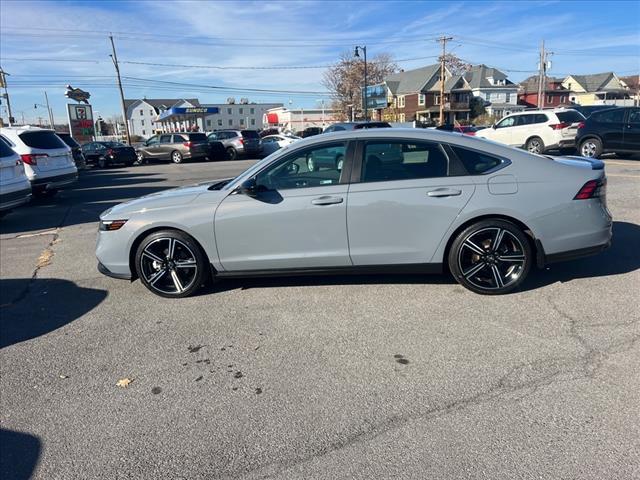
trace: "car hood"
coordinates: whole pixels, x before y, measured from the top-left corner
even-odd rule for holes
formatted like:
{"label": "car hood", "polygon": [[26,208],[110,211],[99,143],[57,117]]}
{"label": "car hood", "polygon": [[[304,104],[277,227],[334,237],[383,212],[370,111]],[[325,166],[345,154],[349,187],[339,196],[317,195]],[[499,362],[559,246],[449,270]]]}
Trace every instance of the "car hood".
{"label": "car hood", "polygon": [[216,203],[226,196],[228,192],[217,190],[208,190],[211,186],[221,182],[223,180],[215,180],[166,190],[147,195],[121,203],[103,212],[100,216],[100,220],[111,219],[119,219],[130,214],[169,207],[174,207],[188,204],[192,202],[203,193],[208,193],[207,199],[209,202]]}

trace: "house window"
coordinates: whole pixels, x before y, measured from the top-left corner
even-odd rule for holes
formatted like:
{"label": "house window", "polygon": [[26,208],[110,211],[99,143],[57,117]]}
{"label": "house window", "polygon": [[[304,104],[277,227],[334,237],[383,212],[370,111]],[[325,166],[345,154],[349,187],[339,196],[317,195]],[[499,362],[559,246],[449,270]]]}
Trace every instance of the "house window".
{"label": "house window", "polygon": [[223,124],[223,123],[222,119],[218,119],[217,124],[219,125],[217,126],[222,126]]}
{"label": "house window", "polygon": [[398,107],[400,108],[404,108],[405,106],[405,96],[403,95],[398,97]]}
{"label": "house window", "polygon": [[210,127],[212,123],[210,119],[207,119],[206,122],[207,127]]}
{"label": "house window", "polygon": [[553,101],[553,97],[551,95],[547,95],[547,103],[552,103]]}
{"label": "house window", "polygon": [[146,135],[146,132],[143,128],[142,133],[143,136]]}
{"label": "house window", "polygon": [[154,110],[149,110],[149,113],[152,117],[154,114]]}
{"label": "house window", "polygon": [[566,96],[561,96],[560,98],[560,102],[562,103],[566,103]]}
{"label": "house window", "polygon": [[510,92],[507,92],[505,95],[505,99],[506,103],[510,103]]}
{"label": "house window", "polygon": [[242,116],[243,112],[243,108],[239,108],[239,114],[241,114]]}
{"label": "house window", "polygon": [[245,120],[246,119],[242,118],[240,120],[240,125],[243,126],[245,125]]}
{"label": "house window", "polygon": [[399,114],[399,122],[405,122],[405,115],[406,114],[403,113]]}
{"label": "house window", "polygon": [[141,126],[144,126],[144,121],[145,123],[144,119],[142,120],[141,121]]}
{"label": "house window", "polygon": [[141,110],[138,112],[140,112],[140,116],[144,116],[144,113],[143,109],[139,109]]}
{"label": "house window", "polygon": [[254,126],[255,126],[256,123],[255,118],[252,118],[250,121],[251,125]]}
{"label": "house window", "polygon": [[227,108],[227,112],[230,116],[232,113],[232,108]]}
{"label": "house window", "polygon": [[250,113],[252,116],[255,112],[255,109],[254,108],[250,108]]}
{"label": "house window", "polygon": [[233,125],[233,120],[231,119],[228,120],[228,125],[231,126]]}
{"label": "house window", "polygon": [[425,105],[425,95],[420,93],[419,95],[418,93],[418,105],[423,106]]}
{"label": "house window", "polygon": [[437,93],[434,97],[434,105],[440,105],[440,95],[438,94]]}

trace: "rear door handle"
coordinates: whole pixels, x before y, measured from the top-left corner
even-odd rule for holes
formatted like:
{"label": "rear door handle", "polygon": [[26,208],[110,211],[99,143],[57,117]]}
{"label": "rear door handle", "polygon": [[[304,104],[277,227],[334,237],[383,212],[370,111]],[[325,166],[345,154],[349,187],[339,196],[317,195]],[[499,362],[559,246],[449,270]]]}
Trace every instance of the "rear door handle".
{"label": "rear door handle", "polygon": [[343,202],[343,198],[341,197],[329,196],[323,196],[315,199],[311,201],[312,204],[321,206],[324,205],[338,204]]}
{"label": "rear door handle", "polygon": [[462,191],[457,189],[445,188],[440,188],[426,192],[429,197],[439,197],[458,196],[462,194]]}

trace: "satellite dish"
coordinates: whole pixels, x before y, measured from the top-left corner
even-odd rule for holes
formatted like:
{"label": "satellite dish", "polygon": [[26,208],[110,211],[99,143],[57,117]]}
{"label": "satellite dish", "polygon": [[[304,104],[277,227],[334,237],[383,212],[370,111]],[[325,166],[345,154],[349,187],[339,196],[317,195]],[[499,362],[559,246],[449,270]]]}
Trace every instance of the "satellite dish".
{"label": "satellite dish", "polygon": [[234,97],[228,97],[227,99],[227,103],[230,104],[235,104],[235,102],[236,102]]}
{"label": "satellite dish", "polygon": [[240,101],[240,103],[245,105],[249,103],[248,98],[241,98]]}

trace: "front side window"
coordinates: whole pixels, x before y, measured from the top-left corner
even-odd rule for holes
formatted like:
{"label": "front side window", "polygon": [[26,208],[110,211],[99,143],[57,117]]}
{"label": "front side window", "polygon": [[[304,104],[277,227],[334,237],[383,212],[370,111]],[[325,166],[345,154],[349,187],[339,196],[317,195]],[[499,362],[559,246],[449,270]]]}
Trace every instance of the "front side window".
{"label": "front side window", "polygon": [[629,112],[629,119],[628,123],[632,125],[640,125],[640,109],[635,109]]}
{"label": "front side window", "polygon": [[346,153],[346,143],[336,143],[299,150],[276,164],[259,173],[256,177],[256,185],[272,190],[307,188],[334,185],[339,184],[342,169]]}
{"label": "front side window", "polygon": [[426,178],[445,177],[448,173],[448,160],[440,145],[428,142],[394,141],[375,141],[366,143],[364,153],[362,171],[362,182],[370,182],[408,180]]}
{"label": "front side window", "polygon": [[501,159],[485,154],[485,153],[456,146],[451,145],[451,148],[458,158],[463,164],[468,173],[472,175],[484,173],[496,167],[502,163]]}
{"label": "front side window", "polygon": [[159,144],[159,138],[158,136],[154,136],[149,139],[148,138],[147,145]]}
{"label": "front side window", "polygon": [[501,128],[510,127],[514,126],[516,122],[517,116],[510,116],[512,117],[507,117],[505,118],[496,125],[496,129]]}

